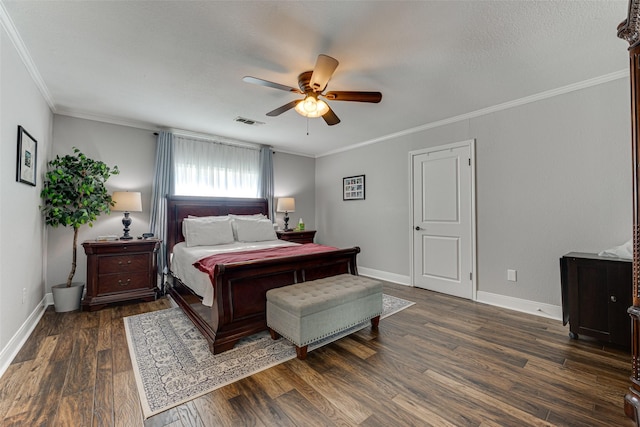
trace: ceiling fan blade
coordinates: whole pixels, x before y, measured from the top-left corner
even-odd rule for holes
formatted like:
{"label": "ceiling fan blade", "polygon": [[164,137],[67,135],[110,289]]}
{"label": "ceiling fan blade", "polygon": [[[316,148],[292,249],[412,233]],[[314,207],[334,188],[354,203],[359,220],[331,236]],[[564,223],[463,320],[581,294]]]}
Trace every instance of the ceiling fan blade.
{"label": "ceiling fan blade", "polygon": [[329,110],[322,116],[325,121],[327,125],[332,126],[337,124],[340,123],[340,120],[332,109],[329,106]]}
{"label": "ceiling fan blade", "polygon": [[286,91],[291,92],[302,94],[302,93],[299,89],[287,86],[277,83],[249,76],[245,76],[242,80],[245,82],[273,88]]}
{"label": "ceiling fan blade", "polygon": [[303,100],[295,100],[271,111],[266,114],[268,116],[274,117],[279,115],[295,107],[298,103],[302,101]]}
{"label": "ceiling fan blade", "polygon": [[347,91],[333,91],[331,92],[327,92],[324,96],[326,99],[338,101],[354,101],[358,102],[379,103],[382,98],[382,94],[379,92],[369,92]]}
{"label": "ceiling fan blade", "polygon": [[323,91],[333,74],[339,63],[337,60],[327,55],[320,54],[317,59],[310,81],[310,86],[314,91],[319,93]]}

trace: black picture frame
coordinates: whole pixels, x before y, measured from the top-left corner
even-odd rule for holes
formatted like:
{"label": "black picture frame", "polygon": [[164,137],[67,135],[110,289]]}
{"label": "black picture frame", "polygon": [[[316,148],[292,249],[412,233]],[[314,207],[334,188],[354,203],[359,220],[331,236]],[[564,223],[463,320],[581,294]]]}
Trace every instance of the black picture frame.
{"label": "black picture frame", "polygon": [[37,160],[37,141],[20,125],[18,126],[17,149],[17,168],[16,181],[27,184],[27,185],[36,186]]}
{"label": "black picture frame", "polygon": [[358,200],[365,200],[365,175],[355,175],[357,176],[343,177],[343,201]]}

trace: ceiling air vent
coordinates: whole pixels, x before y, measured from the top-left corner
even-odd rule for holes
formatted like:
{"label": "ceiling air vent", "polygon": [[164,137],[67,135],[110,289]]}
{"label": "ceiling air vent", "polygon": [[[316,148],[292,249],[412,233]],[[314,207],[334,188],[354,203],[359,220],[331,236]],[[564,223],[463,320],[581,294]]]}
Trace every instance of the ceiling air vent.
{"label": "ceiling air vent", "polygon": [[253,126],[257,126],[265,124],[264,122],[261,122],[254,120],[238,116],[234,120],[237,122],[243,123],[247,125]]}

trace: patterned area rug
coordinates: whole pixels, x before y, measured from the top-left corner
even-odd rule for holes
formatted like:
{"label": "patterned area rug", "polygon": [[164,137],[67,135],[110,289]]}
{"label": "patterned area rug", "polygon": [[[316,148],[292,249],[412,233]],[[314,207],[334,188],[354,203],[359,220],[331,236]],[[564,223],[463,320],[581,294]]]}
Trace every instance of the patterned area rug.
{"label": "patterned area rug", "polygon": [[[128,344],[143,411],[145,418],[179,405],[228,384],[296,357],[295,347],[288,341],[282,338],[274,341],[266,331],[251,336],[242,340],[231,350],[215,355],[210,352],[206,341],[179,307],[162,310],[124,318],[125,327]],[[414,304],[415,303],[387,295],[383,295],[383,319]],[[370,325],[369,321],[309,346],[309,351],[334,341]]]}

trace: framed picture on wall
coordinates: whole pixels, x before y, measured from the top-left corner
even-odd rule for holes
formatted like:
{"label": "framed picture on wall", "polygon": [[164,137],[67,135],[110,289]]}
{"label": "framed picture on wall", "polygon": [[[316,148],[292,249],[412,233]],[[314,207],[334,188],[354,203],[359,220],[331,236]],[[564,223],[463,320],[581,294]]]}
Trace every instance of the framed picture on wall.
{"label": "framed picture on wall", "polygon": [[357,175],[343,178],[343,200],[365,200],[365,175]]}
{"label": "framed picture on wall", "polygon": [[16,180],[18,181],[32,186],[36,186],[37,149],[37,142],[20,124],[18,127],[17,152],[17,173]]}

